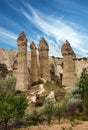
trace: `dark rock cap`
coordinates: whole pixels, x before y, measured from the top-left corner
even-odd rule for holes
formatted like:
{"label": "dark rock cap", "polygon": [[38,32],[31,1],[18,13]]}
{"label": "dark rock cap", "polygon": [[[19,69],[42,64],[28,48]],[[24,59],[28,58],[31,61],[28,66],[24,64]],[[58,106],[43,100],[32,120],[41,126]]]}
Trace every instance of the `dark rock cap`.
{"label": "dark rock cap", "polygon": [[32,42],[30,45],[30,49],[32,50],[36,50],[37,49],[33,41]]}
{"label": "dark rock cap", "polygon": [[72,48],[71,49],[70,43],[66,40],[61,49],[61,52],[63,56],[66,55],[73,55],[75,57],[76,56]]}
{"label": "dark rock cap", "polygon": [[17,44],[18,46],[25,45],[27,46],[27,40],[26,36],[24,32],[21,32],[18,38],[17,39]]}
{"label": "dark rock cap", "polygon": [[39,44],[38,49],[40,51],[49,51],[49,47],[48,44],[44,38],[42,38]]}

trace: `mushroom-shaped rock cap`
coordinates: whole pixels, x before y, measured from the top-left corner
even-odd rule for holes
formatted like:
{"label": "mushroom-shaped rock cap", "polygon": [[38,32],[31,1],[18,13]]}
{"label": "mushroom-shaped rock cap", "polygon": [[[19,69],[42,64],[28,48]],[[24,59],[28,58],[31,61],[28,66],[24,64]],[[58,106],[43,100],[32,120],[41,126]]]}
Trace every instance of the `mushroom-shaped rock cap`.
{"label": "mushroom-shaped rock cap", "polygon": [[20,46],[25,44],[27,47],[27,40],[26,36],[24,32],[21,32],[18,38],[17,39],[17,45]]}
{"label": "mushroom-shaped rock cap", "polygon": [[61,52],[63,56],[66,55],[71,55],[75,56],[75,54],[73,50],[70,45],[70,43],[66,40],[61,49]]}
{"label": "mushroom-shaped rock cap", "polygon": [[37,49],[33,41],[32,42],[30,45],[30,49],[32,50],[36,50]]}
{"label": "mushroom-shaped rock cap", "polygon": [[49,47],[47,42],[46,42],[44,38],[42,38],[40,42],[38,47],[38,51],[49,51]]}

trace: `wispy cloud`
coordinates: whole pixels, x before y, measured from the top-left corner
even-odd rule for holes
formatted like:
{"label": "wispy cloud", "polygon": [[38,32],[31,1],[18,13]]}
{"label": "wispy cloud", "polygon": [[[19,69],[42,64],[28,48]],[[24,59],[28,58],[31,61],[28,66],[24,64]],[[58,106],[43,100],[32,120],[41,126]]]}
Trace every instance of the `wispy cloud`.
{"label": "wispy cloud", "polygon": [[4,36],[15,40],[17,39],[17,36],[13,33],[9,31],[2,28],[0,28],[0,37],[3,37],[1,36],[5,37]]}
{"label": "wispy cloud", "polygon": [[[88,52],[88,46],[86,46],[88,39],[87,34],[83,33],[80,26],[73,22],[65,20],[63,16],[56,18],[58,17],[52,14],[50,15],[40,12],[39,10],[35,9],[28,3],[23,0],[23,1],[20,0],[20,4],[16,6],[13,5],[15,4],[10,4],[12,3],[8,0],[8,6],[9,4],[11,8],[16,11],[17,14],[20,14],[21,18],[25,19],[21,22],[21,25],[17,24],[16,21],[14,21],[7,19],[5,20],[9,23],[15,27],[13,28],[19,28],[18,30],[26,31],[28,35],[27,36],[28,40],[29,38],[29,42],[28,45],[33,39],[37,46],[39,42],[41,38],[41,37],[45,37],[45,38],[49,45],[50,49],[50,55],[59,56],[61,56],[61,54],[60,50],[63,43],[67,40],[71,43],[71,45],[74,49],[78,57],[79,56],[88,56],[86,55]],[[5,30],[3,27],[1,30],[0,28],[0,37],[12,38],[10,39],[16,40],[17,37],[16,32],[10,32],[9,30]],[[64,2],[64,0],[59,4],[64,4],[64,6],[68,6],[68,3],[70,4],[74,4],[75,5],[75,1],[74,3],[73,0],[67,0],[71,2],[70,3],[68,2]],[[74,8],[75,8],[79,5],[74,6]],[[33,26],[34,28],[34,30],[32,30],[32,28]],[[38,31],[35,31],[35,27],[36,29]],[[58,3],[58,0],[54,0],[57,1]],[[29,25],[30,25],[30,27],[28,26]],[[32,27],[31,26],[31,25],[33,25]],[[61,2],[60,0],[59,2]]]}
{"label": "wispy cloud", "polygon": [[[29,11],[28,13],[25,9],[21,9],[23,10],[21,11],[24,16],[25,16],[27,20],[33,24],[37,29],[41,30],[44,34],[44,35],[48,37],[48,41],[49,41],[50,48],[52,48],[52,50],[50,50],[53,55],[54,50],[58,48],[58,50],[66,39],[71,43],[71,44],[74,49],[78,49],[80,53],[81,56],[81,53],[83,56],[83,51],[85,56],[87,52],[88,52],[86,47],[84,47],[85,45],[84,40],[85,38],[85,43],[88,39],[86,35],[85,33],[85,36],[82,32],[78,32],[81,31],[81,30],[77,28],[77,24],[76,26],[73,26],[73,24],[66,24],[68,23],[60,19],[56,19],[55,17],[51,17],[45,14],[41,13],[37,10],[33,9],[31,5],[27,3],[26,6],[28,11],[29,9]],[[58,55],[58,54],[59,49],[55,54]],[[51,37],[57,41],[56,43]],[[30,11],[31,13],[31,14],[29,13]],[[52,39],[52,43],[51,41]]]}
{"label": "wispy cloud", "polygon": [[1,44],[4,43],[11,46],[16,47],[16,42],[17,36],[13,33],[5,29],[1,28],[0,29],[0,40],[1,38],[0,42]]}

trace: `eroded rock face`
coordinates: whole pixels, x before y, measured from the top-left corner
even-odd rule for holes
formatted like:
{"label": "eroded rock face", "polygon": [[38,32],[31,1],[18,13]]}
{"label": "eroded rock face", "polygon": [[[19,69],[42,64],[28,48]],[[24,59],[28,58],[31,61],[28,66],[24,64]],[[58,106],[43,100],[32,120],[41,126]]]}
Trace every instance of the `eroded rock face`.
{"label": "eroded rock face", "polygon": [[63,45],[61,51],[64,58],[63,63],[63,72],[62,85],[68,87],[70,87],[74,85],[75,83],[76,78],[75,71],[75,63],[74,58],[76,57],[74,52],[70,45],[70,44],[67,40]]}
{"label": "eroded rock face", "polygon": [[19,36],[17,40],[18,50],[18,55],[17,60],[18,64],[17,71],[17,79],[16,90],[27,91],[29,84],[28,76],[27,61],[27,40],[25,35],[23,31]]}
{"label": "eroded rock face", "polygon": [[38,49],[39,53],[39,57],[40,69],[39,68],[40,72],[40,78],[44,78],[46,81],[50,81],[50,74],[49,61],[49,54],[48,56],[49,47],[47,43],[43,37],[39,44]]}
{"label": "eroded rock face", "polygon": [[30,79],[31,85],[34,81],[38,81],[39,77],[38,74],[39,76],[38,72],[38,68],[37,57],[36,49],[37,49],[33,41],[30,45],[31,53],[31,62],[30,75]]}
{"label": "eroded rock face", "polygon": [[70,45],[70,44],[66,39],[66,41],[63,45],[61,49],[61,52],[63,56],[68,55],[73,55],[75,59],[76,56],[73,50]]}
{"label": "eroded rock face", "polygon": [[[34,60],[35,62],[32,64],[35,64],[36,67],[36,61],[37,63],[39,68],[40,66],[41,63],[42,68],[48,64],[46,69],[45,67],[43,70],[44,73],[39,73],[38,71],[38,74],[41,74],[45,76],[45,78],[51,75],[50,74],[50,72],[58,76],[61,76],[59,75],[63,74],[63,80],[64,86],[68,86],[69,87],[73,86],[73,82],[75,78],[74,75],[76,75],[78,79],[79,78],[83,69],[83,68],[88,67],[88,58],[79,58],[81,59],[75,58],[74,60],[75,54],[71,47],[67,41],[65,43],[62,47],[62,53],[64,58],[60,58],[52,56],[49,57],[48,55],[48,51],[49,49],[48,44],[44,41],[46,40],[42,39],[39,45],[39,48],[40,54],[35,54],[35,52],[36,48],[34,44],[33,46],[32,44],[31,49],[35,55],[37,58],[37,62],[36,60]],[[32,63],[31,61],[33,58],[32,59],[31,57],[31,53],[27,52],[27,43],[24,42],[28,42],[27,41],[26,37],[24,33],[20,33],[22,34],[18,37],[17,42],[19,42],[18,45],[18,51],[12,50],[6,50],[2,48],[0,48],[0,62],[1,64],[5,64],[8,70],[9,71],[13,72],[14,75],[17,79],[17,77],[19,74],[21,78],[19,80],[21,85],[22,81],[23,82],[22,78],[23,78],[25,81],[24,76],[26,77],[27,75],[29,80],[30,79],[31,67],[32,66],[31,63]],[[23,77],[21,77],[21,74],[23,73],[24,75]],[[49,75],[47,76],[45,72],[47,72]],[[40,67],[39,70],[42,71],[42,70]],[[70,84],[64,84],[68,82]],[[43,60],[42,60],[43,58],[47,58]],[[18,66],[18,62],[20,62],[20,63]],[[22,61],[22,66],[21,64]],[[27,69],[22,69],[25,68]],[[47,61],[48,59],[48,63]],[[18,70],[19,67],[19,71]],[[48,69],[48,73],[47,71]],[[42,42],[44,43],[41,43]],[[28,80],[27,81],[28,83]]]}
{"label": "eroded rock face", "polygon": [[3,78],[4,79],[9,72],[8,71],[6,64],[1,64],[0,62],[0,78]]}

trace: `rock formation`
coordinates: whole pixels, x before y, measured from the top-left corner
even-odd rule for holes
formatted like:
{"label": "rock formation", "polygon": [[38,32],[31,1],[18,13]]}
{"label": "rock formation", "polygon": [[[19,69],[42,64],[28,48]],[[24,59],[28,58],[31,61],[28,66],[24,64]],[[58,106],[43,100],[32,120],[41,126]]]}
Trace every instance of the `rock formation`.
{"label": "rock formation", "polygon": [[17,75],[17,79],[16,90],[26,91],[28,88],[29,83],[28,80],[28,76],[27,61],[27,39],[23,31],[19,36],[17,40],[18,50],[18,59],[17,57],[18,64]]}
{"label": "rock formation", "polygon": [[63,45],[61,51],[62,54],[64,58],[63,63],[63,74],[62,85],[68,87],[70,87],[74,85],[76,77],[75,74],[75,60],[74,60],[76,56],[70,45],[70,44],[66,39],[66,41]]}
{"label": "rock formation", "polygon": [[[38,66],[41,73],[40,78],[41,76],[47,80],[50,76],[49,69],[50,68],[51,73],[56,75],[60,77],[60,75],[62,76],[63,74],[63,85],[68,86],[72,86],[75,78],[75,73],[77,77],[78,80],[80,76],[83,69],[84,68],[88,68],[88,58],[75,58],[75,54],[67,40],[66,42],[62,47],[62,54],[64,58],[60,58],[52,56],[48,56],[48,52],[49,48],[47,44],[44,39],[43,39],[44,43],[39,44],[39,54],[37,54],[37,58],[39,56],[37,59]],[[27,88],[28,85],[24,85],[28,82],[27,78],[27,67],[29,71],[28,72],[31,72],[31,66],[32,62],[31,53],[27,52],[27,40],[24,34],[21,34],[21,36],[19,36],[17,41],[18,43],[18,51],[12,50],[6,50],[2,48],[0,48],[0,63],[6,65],[8,71],[13,73],[13,75],[17,78],[17,82],[18,86],[16,86],[18,90],[19,89],[24,91],[24,87],[25,89]],[[30,73],[28,73],[28,77],[30,80]],[[36,64],[36,62],[34,59],[34,64]],[[69,84],[65,84],[65,82],[67,83]],[[26,59],[27,56],[27,61]],[[67,80],[66,78],[67,75]],[[39,65],[40,62],[40,66]],[[42,50],[44,51],[41,51]],[[39,75],[39,72],[38,73]],[[22,89],[21,88],[22,86]]]}
{"label": "rock formation", "polygon": [[45,79],[46,81],[50,81],[50,75],[49,62],[49,56],[48,55],[49,47],[47,43],[43,37],[40,42],[38,47],[39,55],[40,69],[40,77]]}
{"label": "rock formation", "polygon": [[37,49],[33,41],[30,45],[31,53],[31,62],[30,75],[30,79],[31,85],[34,81],[38,81],[38,70],[37,57],[36,49]]}

